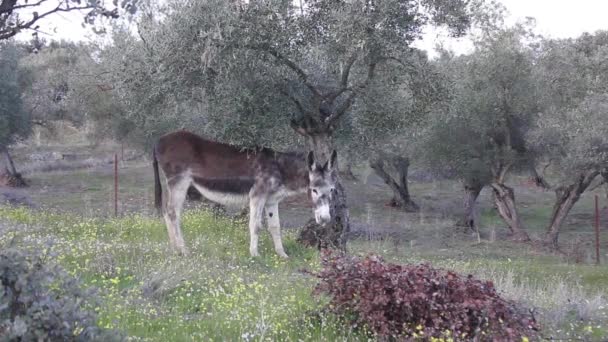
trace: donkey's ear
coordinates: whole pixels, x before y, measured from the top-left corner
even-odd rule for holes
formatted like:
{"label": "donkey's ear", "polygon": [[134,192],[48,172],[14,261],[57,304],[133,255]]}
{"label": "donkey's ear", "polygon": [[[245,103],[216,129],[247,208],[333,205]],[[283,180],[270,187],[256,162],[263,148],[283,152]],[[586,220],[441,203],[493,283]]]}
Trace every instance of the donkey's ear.
{"label": "donkey's ear", "polygon": [[312,151],[310,151],[307,156],[307,166],[309,171],[314,171],[315,164],[314,157],[314,152]]}
{"label": "donkey's ear", "polygon": [[333,150],[330,157],[328,166],[328,170],[330,171],[337,170],[337,151],[335,150]]}

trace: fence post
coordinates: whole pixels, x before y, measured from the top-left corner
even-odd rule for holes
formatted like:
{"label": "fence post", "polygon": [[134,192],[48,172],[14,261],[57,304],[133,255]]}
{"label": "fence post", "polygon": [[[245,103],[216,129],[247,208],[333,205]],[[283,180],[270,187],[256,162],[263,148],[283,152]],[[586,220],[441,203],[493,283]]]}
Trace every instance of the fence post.
{"label": "fence post", "polygon": [[118,156],[115,152],[114,157],[114,214],[116,218],[118,215]]}
{"label": "fence post", "polygon": [[595,244],[596,260],[596,264],[599,265],[600,263],[600,228],[599,207],[599,197],[596,193],[595,198]]}

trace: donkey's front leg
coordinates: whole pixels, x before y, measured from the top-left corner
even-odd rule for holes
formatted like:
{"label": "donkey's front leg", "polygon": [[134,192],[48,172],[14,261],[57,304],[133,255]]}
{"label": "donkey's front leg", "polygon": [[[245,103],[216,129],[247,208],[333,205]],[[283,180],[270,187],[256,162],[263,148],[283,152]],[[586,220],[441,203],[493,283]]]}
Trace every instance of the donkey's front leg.
{"label": "donkey's front leg", "polygon": [[288,258],[288,257],[284,250],[281,237],[278,203],[268,203],[265,208],[265,211],[268,224],[268,230],[270,231],[273,241],[276,253],[283,258]]}
{"label": "donkey's front leg", "polygon": [[178,177],[167,182],[168,196],[166,204],[166,208],[164,216],[169,236],[171,247],[175,248],[181,255],[186,255],[187,253],[180,225],[180,219],[182,207],[185,199],[187,190],[190,184],[190,180],[182,177]]}
{"label": "donkey's front leg", "polygon": [[259,230],[262,224],[262,217],[266,200],[266,198],[261,196],[251,196],[250,199],[250,216],[249,220],[250,240],[250,255],[253,257],[259,256],[258,249]]}

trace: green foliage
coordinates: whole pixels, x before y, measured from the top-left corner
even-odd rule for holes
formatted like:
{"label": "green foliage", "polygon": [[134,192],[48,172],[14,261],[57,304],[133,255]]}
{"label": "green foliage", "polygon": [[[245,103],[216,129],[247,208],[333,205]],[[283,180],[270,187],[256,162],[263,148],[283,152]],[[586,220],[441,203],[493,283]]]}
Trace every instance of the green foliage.
{"label": "green foliage", "polygon": [[[417,90],[417,71],[427,58],[408,46],[420,36],[422,28],[428,24],[446,24],[460,35],[469,25],[469,5],[462,1],[423,1],[420,7],[416,1],[395,0],[372,3],[365,1],[303,1],[301,9],[287,1],[233,2],[210,0],[172,1],[165,7],[149,11],[164,13],[162,21],[152,15],[143,17],[139,23],[139,40],[124,31],[114,35],[114,46],[107,50],[103,59],[115,76],[112,83],[117,85],[117,95],[126,108],[125,116],[148,141],[169,130],[186,127],[220,139],[244,145],[263,145],[282,147],[299,143],[290,128],[290,124],[301,125],[307,120],[318,127],[306,126],[307,134],[332,133],[339,125],[338,120],[351,110],[355,111],[354,102],[371,109],[380,102],[391,110],[391,117],[405,122],[416,111],[395,109],[405,102],[396,100],[405,93],[405,101],[423,100],[421,94],[411,94]],[[376,121],[362,120],[357,123],[359,131]],[[374,135],[369,132],[357,132],[372,140]],[[391,125],[391,130],[400,129],[401,125]],[[342,135],[348,141],[351,133]],[[387,112],[384,108],[373,114]]]}
{"label": "green foliage", "polygon": [[69,99],[74,91],[71,80],[76,64],[87,55],[83,45],[66,42],[54,42],[48,45],[39,46],[39,50],[22,58],[20,62],[24,70],[26,70],[29,77],[28,83],[23,95],[24,103],[32,119],[41,124],[45,125],[54,120],[68,120],[74,122],[80,122],[84,119],[79,109],[71,106]]}
{"label": "green foliage", "polygon": [[437,108],[431,119],[425,139],[426,155],[431,164],[439,168],[446,164],[462,178],[475,180],[484,184],[497,177],[501,171],[525,162],[530,158],[525,141],[525,135],[529,126],[535,122],[538,111],[535,80],[532,76],[534,50],[522,42],[530,37],[523,26],[519,26],[484,36],[477,43],[475,51],[470,55],[456,57],[445,51],[438,62],[442,69],[450,78],[453,85],[452,92],[447,101]]}
{"label": "green foliage", "polygon": [[94,46],[81,43],[74,43],[61,41],[47,43],[35,39],[28,48],[33,51],[22,58],[20,62],[27,76],[23,94],[23,101],[25,109],[33,122],[47,129],[50,133],[54,133],[54,123],[58,121],[68,121],[77,126],[87,125],[94,128],[91,138],[95,140],[114,138],[121,141],[133,131],[133,124],[122,116],[122,108],[112,93],[112,85],[96,57],[100,50]]}
{"label": "green foliage", "polygon": [[0,339],[5,340],[28,341],[33,340],[56,341],[86,341],[97,340],[101,341],[120,340],[120,336],[113,332],[100,329],[96,326],[96,316],[91,310],[96,303],[96,297],[93,292],[81,290],[81,284],[74,278],[70,276],[60,267],[51,265],[48,261],[49,255],[32,254],[13,248],[8,248],[0,251],[0,278],[2,286],[0,301]]}
{"label": "green foliage", "polygon": [[27,136],[31,128],[29,113],[25,110],[22,99],[23,84],[25,75],[22,69],[19,61],[23,54],[17,45],[11,42],[0,42],[0,146],[5,146],[13,142],[15,139]]}
{"label": "green foliage", "polygon": [[593,35],[586,34],[574,40],[552,40],[544,42],[539,54],[537,74],[543,85],[541,95],[543,113],[535,129],[529,136],[535,148],[553,162],[563,179],[588,170],[599,170],[608,167],[608,138],[605,133],[608,128],[608,67],[605,62],[608,58],[608,32],[600,31]]}

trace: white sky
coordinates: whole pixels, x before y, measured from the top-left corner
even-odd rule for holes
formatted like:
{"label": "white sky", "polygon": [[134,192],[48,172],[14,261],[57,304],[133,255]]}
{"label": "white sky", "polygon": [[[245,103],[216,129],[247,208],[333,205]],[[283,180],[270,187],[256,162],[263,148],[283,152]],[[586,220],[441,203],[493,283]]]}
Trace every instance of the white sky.
{"label": "white sky", "polygon": [[[507,19],[507,23],[512,23],[520,21],[529,16],[537,19],[537,32],[547,37],[558,38],[575,37],[585,32],[594,32],[600,29],[608,30],[608,0],[499,0],[507,9],[511,15]],[[48,33],[39,36],[49,39],[56,39],[79,40],[96,36],[88,30],[81,27],[82,18],[72,14],[61,13],[54,15],[50,19],[40,23],[41,31]],[[471,46],[464,40],[457,40],[449,39],[434,32],[427,32],[423,41],[416,43],[418,47],[431,51],[437,42],[443,41],[445,45],[451,47],[458,52],[466,52]],[[31,32],[25,32],[19,35],[19,39],[30,39]]]}
{"label": "white sky", "polygon": [[[498,0],[507,8],[509,15],[506,19],[506,23],[510,25],[523,20],[527,17],[534,17],[536,21],[536,32],[548,38],[569,38],[576,37],[585,32],[593,33],[598,30],[608,30],[608,0],[579,0],[575,1],[569,0]],[[472,49],[472,44],[465,39],[457,39],[446,38],[445,34],[440,32],[426,32],[424,40],[417,42],[416,46],[431,52],[435,45],[440,42],[458,52],[464,53]]]}

